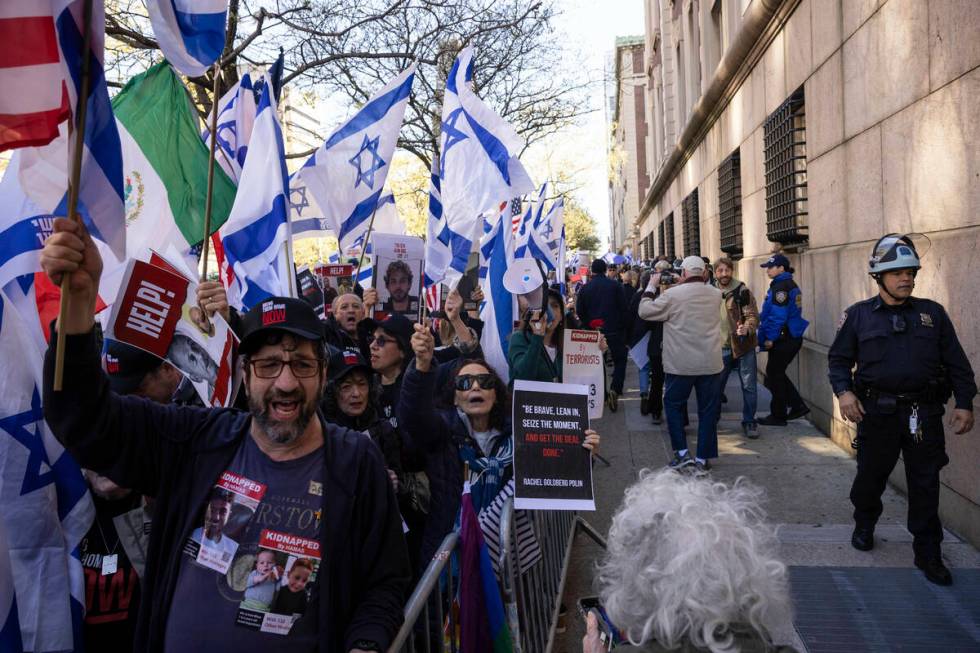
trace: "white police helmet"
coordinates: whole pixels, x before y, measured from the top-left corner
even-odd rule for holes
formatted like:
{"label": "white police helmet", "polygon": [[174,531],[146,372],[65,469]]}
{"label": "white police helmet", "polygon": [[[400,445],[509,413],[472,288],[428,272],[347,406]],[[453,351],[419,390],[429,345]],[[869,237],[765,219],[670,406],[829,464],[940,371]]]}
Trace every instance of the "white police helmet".
{"label": "white police helmet", "polygon": [[883,237],[876,242],[869,260],[868,274],[875,277],[887,271],[906,269],[920,270],[921,265],[919,256],[910,236],[892,233]]}

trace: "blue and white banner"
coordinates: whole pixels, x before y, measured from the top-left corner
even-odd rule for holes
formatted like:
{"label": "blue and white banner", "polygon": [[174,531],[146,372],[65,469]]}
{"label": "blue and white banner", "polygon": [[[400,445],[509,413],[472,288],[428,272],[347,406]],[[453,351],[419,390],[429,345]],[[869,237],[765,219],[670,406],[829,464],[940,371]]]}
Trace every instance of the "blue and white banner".
{"label": "blue and white banner", "polygon": [[[255,88],[249,74],[244,73],[238,83],[225,94],[219,101],[216,132],[217,136],[216,161],[231,179],[237,184],[240,180],[257,111]],[[208,128],[201,134],[206,145],[210,146],[210,133]]]}
{"label": "blue and white banner", "polygon": [[146,0],[147,9],[156,39],[166,59],[182,74],[194,77],[202,75],[220,57],[225,45],[228,0]]}
{"label": "blue and white banner", "polygon": [[[19,362],[8,366],[0,379],[0,520],[5,531],[10,573],[16,595],[16,607],[24,651],[47,652],[82,651],[81,631],[85,602],[85,581],[78,548],[94,519],[94,507],[79,467],[55,438],[42,417],[41,381],[44,339],[34,297],[33,274],[10,282],[0,293],[0,360]],[[9,587],[0,570],[0,650],[7,651],[7,642],[16,641],[10,629]]]}
{"label": "blue and white banner", "polygon": [[480,311],[480,317],[484,324],[480,340],[485,359],[502,378],[510,378],[508,351],[509,338],[513,330],[516,297],[504,287],[503,279],[505,272],[514,260],[513,237],[508,216],[499,214],[491,223],[490,231],[483,236],[480,247],[481,269],[485,269],[485,276],[480,280],[485,299]]}
{"label": "blue and white banner", "polygon": [[341,249],[345,249],[367,230],[372,213],[377,208],[395,149],[414,78],[415,68],[414,64],[378,92],[356,114],[333,133],[296,174],[292,188],[294,196],[298,186],[295,181],[304,182],[306,189],[305,193],[316,202],[319,215],[313,216],[325,219],[339,240]]}
{"label": "blue and white banner", "polygon": [[291,294],[288,266],[275,265],[290,239],[287,194],[288,190],[283,141],[271,85],[264,85],[249,146],[249,155],[244,165],[238,191],[228,219],[219,232],[226,259],[235,277],[228,289],[229,303],[240,311],[245,311],[269,296],[287,296]]}
{"label": "blue and white banner", "polygon": [[446,225],[452,233],[471,241],[478,236],[484,213],[496,214],[500,203],[530,192],[535,186],[517,156],[524,144],[513,128],[475,95],[471,88],[473,50],[469,46],[460,52],[448,77],[444,99],[441,132],[439,175],[441,184],[441,203]]}
{"label": "blue and white banner", "polygon": [[15,151],[0,185],[0,288],[19,276],[41,271],[39,255],[45,239],[52,233],[54,216],[50,213],[55,207],[51,205],[50,210],[44,210],[28,198],[21,189],[17,175],[20,164],[21,151]]}

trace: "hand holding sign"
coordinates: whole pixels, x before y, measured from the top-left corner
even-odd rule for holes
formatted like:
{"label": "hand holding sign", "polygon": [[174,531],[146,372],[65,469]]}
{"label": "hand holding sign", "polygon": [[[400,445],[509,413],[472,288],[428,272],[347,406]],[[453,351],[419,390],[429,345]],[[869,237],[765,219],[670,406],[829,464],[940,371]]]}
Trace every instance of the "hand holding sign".
{"label": "hand holding sign", "polygon": [[95,307],[102,270],[102,259],[91,237],[81,222],[57,217],[53,224],[53,233],[47,239],[40,255],[41,267],[55,284],[60,284],[64,275],[69,274],[68,291],[71,297],[70,309],[65,316],[65,324],[59,323],[57,328],[67,334],[80,334],[89,332],[94,324]]}
{"label": "hand holding sign", "polygon": [[230,310],[225,289],[220,282],[214,281],[201,282],[197,289],[197,300],[199,305],[207,314],[208,318],[212,318],[216,313],[221,315],[226,321],[230,320]]}

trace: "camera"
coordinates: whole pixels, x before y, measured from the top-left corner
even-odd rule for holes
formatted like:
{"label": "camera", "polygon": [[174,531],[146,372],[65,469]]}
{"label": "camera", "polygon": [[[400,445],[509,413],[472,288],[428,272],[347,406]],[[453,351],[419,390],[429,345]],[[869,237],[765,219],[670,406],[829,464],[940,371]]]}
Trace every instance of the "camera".
{"label": "camera", "polygon": [[660,280],[660,285],[672,285],[678,282],[678,275],[671,271],[665,271],[661,273]]}

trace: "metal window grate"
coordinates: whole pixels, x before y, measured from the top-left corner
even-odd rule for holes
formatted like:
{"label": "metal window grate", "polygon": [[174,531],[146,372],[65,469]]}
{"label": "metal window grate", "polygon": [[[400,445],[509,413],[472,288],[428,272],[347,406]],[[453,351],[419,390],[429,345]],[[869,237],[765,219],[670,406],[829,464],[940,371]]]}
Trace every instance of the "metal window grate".
{"label": "metal window grate", "polygon": [[676,258],[675,243],[674,216],[673,211],[666,216],[661,224],[662,234],[662,244],[663,253],[672,261]]}
{"label": "metal window grate", "polygon": [[764,126],[764,153],[766,184],[766,207],[767,235],[769,240],[785,244],[802,243],[808,240],[807,207],[807,189],[804,92],[801,87],[766,119]]}
{"label": "metal window grate", "polygon": [[698,196],[698,189],[696,188],[682,201],[683,248],[685,256],[695,255],[700,256],[700,230]]}
{"label": "metal window grate", "polygon": [[741,258],[743,251],[740,168],[740,149],[737,149],[720,164],[718,174],[718,184],[720,219],[720,249],[734,259]]}
{"label": "metal window grate", "polygon": [[658,226],[658,235],[657,240],[659,244],[659,248],[658,255],[666,255],[665,236],[665,220],[662,220]]}

